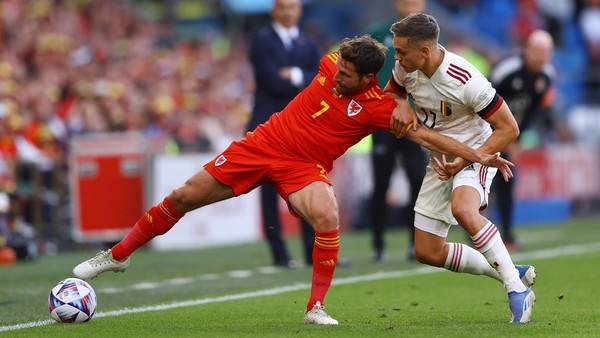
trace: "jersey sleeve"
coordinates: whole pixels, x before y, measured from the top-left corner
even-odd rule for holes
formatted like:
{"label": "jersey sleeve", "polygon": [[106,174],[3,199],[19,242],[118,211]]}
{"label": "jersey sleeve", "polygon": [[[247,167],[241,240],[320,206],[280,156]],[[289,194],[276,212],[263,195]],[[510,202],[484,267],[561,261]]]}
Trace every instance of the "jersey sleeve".
{"label": "jersey sleeve", "polygon": [[374,112],[372,122],[375,128],[382,129],[387,131],[391,131],[391,126],[390,121],[392,113],[396,106],[396,101],[392,97],[383,95],[380,101],[374,104]]}
{"label": "jersey sleeve", "polygon": [[481,118],[486,119],[495,113],[499,109],[502,104],[503,100],[496,92],[489,81],[481,75],[477,75],[470,79],[466,84],[464,91],[464,103],[475,111]]}

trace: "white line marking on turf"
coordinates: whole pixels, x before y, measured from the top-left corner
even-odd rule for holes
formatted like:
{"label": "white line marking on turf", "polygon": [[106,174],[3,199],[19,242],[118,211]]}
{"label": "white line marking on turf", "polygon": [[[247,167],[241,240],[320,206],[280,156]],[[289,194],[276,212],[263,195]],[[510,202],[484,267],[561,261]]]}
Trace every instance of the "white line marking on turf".
{"label": "white line marking on turf", "polygon": [[[154,282],[143,282],[117,288],[117,287],[100,288],[96,289],[97,294],[109,293],[111,294],[123,292],[131,290],[144,290],[157,289],[166,286],[173,286],[191,284],[197,281],[210,281],[217,280],[224,277],[218,274],[210,274],[209,273],[200,275],[195,278],[191,277],[170,279]],[[228,272],[224,272],[225,277],[232,278],[248,278],[253,276],[254,274],[253,270],[233,270]],[[282,269],[274,266],[267,266],[265,267],[260,267],[256,269],[256,273],[263,274],[274,274],[282,271]]]}
{"label": "white line marking on turf", "polygon": [[561,238],[563,237],[564,229],[560,228],[555,230],[541,233],[539,232],[533,232],[529,233],[519,234],[519,242],[520,242],[526,245],[530,244],[543,243],[548,243],[552,242],[559,243]]}
{"label": "white line marking on turf", "polygon": [[0,332],[5,331],[9,331],[22,329],[35,327],[49,325],[57,322],[50,320],[42,320],[44,321],[39,321],[26,323],[7,326],[0,327]]}
{"label": "white line marking on turf", "polygon": [[260,267],[256,270],[261,274],[274,274],[280,272],[281,270],[280,268],[273,266],[266,266],[264,267]]}
{"label": "white line marking on turf", "polygon": [[198,278],[200,280],[209,281],[216,280],[220,277],[219,276],[218,274],[207,273],[207,274],[200,275]]}
{"label": "white line marking on turf", "polygon": [[[256,291],[230,295],[163,304],[159,305],[134,308],[125,308],[118,310],[102,312],[96,313],[94,317],[98,318],[116,316],[120,315],[164,310],[182,307],[193,306],[214,303],[273,295],[302,290],[311,288],[309,283],[299,283],[286,286]],[[567,256],[600,251],[600,242],[582,245],[576,245],[512,255],[515,262],[529,259],[545,259],[562,256]],[[427,266],[410,270],[385,272],[377,273],[366,275],[335,279],[332,284],[335,285],[342,285],[368,281],[412,276],[428,274],[446,271],[445,269],[437,268]],[[54,320],[44,320],[0,327],[0,332],[17,330],[47,325],[56,324]]]}
{"label": "white line marking on turf", "polygon": [[248,270],[232,270],[227,273],[228,276],[234,278],[247,278],[251,276],[252,276],[252,271]]}
{"label": "white line marking on turf", "polygon": [[185,277],[181,278],[175,278],[164,281],[170,285],[181,285],[190,284],[194,282],[194,279],[189,277]]}

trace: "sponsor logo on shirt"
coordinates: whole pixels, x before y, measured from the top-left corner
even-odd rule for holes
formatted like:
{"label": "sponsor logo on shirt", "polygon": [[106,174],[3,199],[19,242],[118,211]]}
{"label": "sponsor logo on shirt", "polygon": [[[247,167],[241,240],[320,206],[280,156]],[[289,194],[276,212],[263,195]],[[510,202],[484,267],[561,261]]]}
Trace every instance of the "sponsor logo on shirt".
{"label": "sponsor logo on shirt", "polygon": [[486,102],[488,100],[489,94],[487,91],[482,93],[478,96],[477,100],[480,102]]}
{"label": "sponsor logo on shirt", "polygon": [[347,113],[349,117],[352,117],[357,115],[362,111],[363,107],[358,103],[354,100],[352,99],[348,105],[347,109]]}
{"label": "sponsor logo on shirt", "polygon": [[227,160],[225,156],[224,155],[220,155],[216,160],[215,162],[215,166],[220,166],[226,162]]}

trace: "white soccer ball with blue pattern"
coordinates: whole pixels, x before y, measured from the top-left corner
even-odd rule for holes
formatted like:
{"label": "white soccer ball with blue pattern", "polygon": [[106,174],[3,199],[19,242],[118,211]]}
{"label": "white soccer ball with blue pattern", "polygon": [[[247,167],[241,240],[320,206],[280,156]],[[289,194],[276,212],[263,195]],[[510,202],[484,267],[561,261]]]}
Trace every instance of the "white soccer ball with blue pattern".
{"label": "white soccer ball with blue pattern", "polygon": [[91,319],[95,313],[97,302],[97,298],[95,292],[90,284],[80,279],[74,278],[67,278],[57,283],[52,289],[49,295],[48,304],[51,318],[62,323],[70,323],[85,322]]}

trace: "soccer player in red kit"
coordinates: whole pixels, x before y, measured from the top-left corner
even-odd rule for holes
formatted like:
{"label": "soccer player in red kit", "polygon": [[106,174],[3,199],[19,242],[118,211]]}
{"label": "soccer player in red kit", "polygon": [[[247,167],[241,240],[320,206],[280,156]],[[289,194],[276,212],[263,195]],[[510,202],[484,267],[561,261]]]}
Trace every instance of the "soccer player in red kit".
{"label": "soccer player in red kit", "polygon": [[399,124],[391,115],[396,108],[395,100],[385,95],[377,85],[376,74],[382,66],[385,58],[385,46],[368,36],[343,40],[339,52],[329,53],[321,59],[319,72],[308,87],[296,96],[283,111],[275,114],[266,122],[247,134],[244,139],[234,142],[182,185],[174,190],[159,204],[151,208],[138,221],[121,242],[76,266],[73,271],[78,278],[92,278],[105,271],[122,271],[127,268],[133,252],[156,236],[163,234],[173,227],[186,212],[223,200],[246,193],[265,183],[272,185],[286,201],[291,211],[307,220],[315,228],[312,285],[304,319],[305,323],[335,325],[339,322],[324,312],[324,299],[332,280],[336,266],[340,242],[338,207],[328,174],[332,170],[333,162],[350,147],[379,127],[400,136],[406,134],[410,139],[431,149],[500,168],[507,178],[511,177],[510,163],[497,155],[484,154],[442,135],[423,127],[397,131],[391,127]]}

